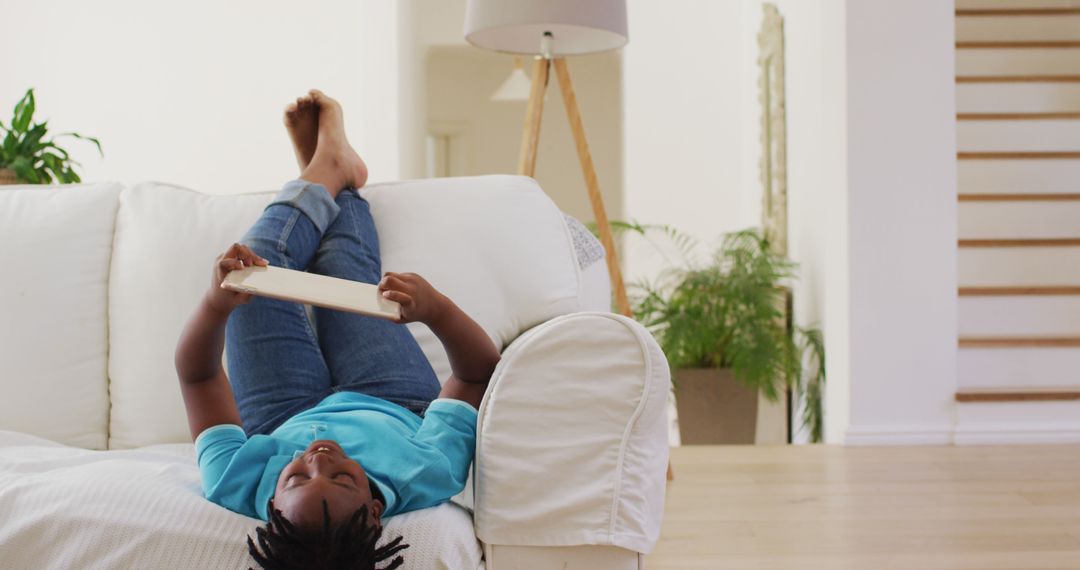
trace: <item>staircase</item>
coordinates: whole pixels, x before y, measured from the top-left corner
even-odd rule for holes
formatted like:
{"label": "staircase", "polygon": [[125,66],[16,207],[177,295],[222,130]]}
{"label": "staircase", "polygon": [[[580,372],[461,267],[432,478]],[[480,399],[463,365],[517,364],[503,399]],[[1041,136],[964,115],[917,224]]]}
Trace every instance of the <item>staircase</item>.
{"label": "staircase", "polygon": [[957,426],[957,442],[1080,440],[1080,0],[956,0],[956,36],[959,231],[958,254],[959,287]]}

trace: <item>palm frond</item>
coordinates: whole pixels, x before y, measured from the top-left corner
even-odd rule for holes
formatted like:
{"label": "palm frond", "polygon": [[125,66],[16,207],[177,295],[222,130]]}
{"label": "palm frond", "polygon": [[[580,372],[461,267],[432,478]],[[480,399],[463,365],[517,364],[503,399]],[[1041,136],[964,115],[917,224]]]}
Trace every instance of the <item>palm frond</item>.
{"label": "palm frond", "polygon": [[824,408],[824,392],[826,381],[825,352],[825,345],[822,330],[815,328],[798,328],[797,332],[802,340],[801,347],[803,353],[807,355],[807,366],[809,373],[798,385],[799,395],[803,402],[802,428],[809,430],[811,442],[823,442]]}

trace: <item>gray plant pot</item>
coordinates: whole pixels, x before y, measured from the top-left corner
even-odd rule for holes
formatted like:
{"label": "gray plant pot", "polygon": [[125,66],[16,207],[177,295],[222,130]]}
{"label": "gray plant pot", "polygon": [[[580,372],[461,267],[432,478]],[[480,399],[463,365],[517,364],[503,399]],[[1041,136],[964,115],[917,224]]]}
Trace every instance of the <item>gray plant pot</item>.
{"label": "gray plant pot", "polygon": [[707,444],[755,444],[758,419],[758,393],[735,379],[730,369],[702,368],[676,369],[674,376],[676,400],[681,440],[682,445]]}

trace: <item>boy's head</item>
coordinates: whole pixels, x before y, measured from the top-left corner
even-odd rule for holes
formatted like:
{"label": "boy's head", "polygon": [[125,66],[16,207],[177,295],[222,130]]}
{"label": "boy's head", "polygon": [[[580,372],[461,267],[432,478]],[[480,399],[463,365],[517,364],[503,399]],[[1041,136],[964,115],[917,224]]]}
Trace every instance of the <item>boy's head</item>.
{"label": "boy's head", "polygon": [[[270,520],[266,526],[257,530],[259,550],[252,539],[248,539],[249,553],[264,568],[374,568],[375,563],[389,558],[407,547],[400,537],[381,547],[375,546],[382,533],[381,518],[385,505],[382,495],[357,462],[348,457],[337,443],[329,440],[316,441],[284,468],[278,480],[275,495],[268,507]],[[402,556],[396,556],[385,569],[397,568],[402,562]]]}
{"label": "boy's head", "polygon": [[292,524],[305,531],[313,531],[322,525],[324,516],[323,509],[323,499],[328,503],[331,521],[335,525],[343,523],[357,510],[366,505],[373,526],[381,526],[381,515],[386,505],[376,486],[371,482],[358,462],[348,457],[340,445],[331,440],[318,440],[311,443],[305,451],[286,465],[279,477],[274,495],[274,504]]}

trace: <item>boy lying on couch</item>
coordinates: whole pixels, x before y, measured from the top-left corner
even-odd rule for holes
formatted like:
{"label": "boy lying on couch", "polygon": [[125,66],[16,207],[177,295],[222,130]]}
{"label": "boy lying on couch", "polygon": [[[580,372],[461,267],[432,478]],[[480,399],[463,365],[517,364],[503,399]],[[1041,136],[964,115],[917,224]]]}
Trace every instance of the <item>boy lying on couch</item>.
{"label": "boy lying on couch", "polygon": [[[247,540],[251,556],[265,568],[374,568],[375,563],[389,559],[388,569],[402,565],[402,537],[378,547],[383,518],[444,503],[463,489],[475,446],[477,409],[501,355],[477,323],[417,274],[382,273],[377,232],[367,203],[356,191],[367,181],[367,167],[345,138],[342,111],[338,102],[315,90],[286,109],[285,119],[301,169],[300,179],[287,183],[247,234],[216,260],[211,285],[188,322],[176,349],[176,366],[207,499],[236,512],[268,522]],[[384,297],[402,304],[400,323],[315,307],[313,328],[303,305],[223,290],[219,287],[227,273],[247,266],[268,264],[378,285]],[[441,386],[414,338],[401,323],[415,321],[424,323],[442,340],[454,374]],[[221,368],[222,352],[226,347],[228,374]]]}

